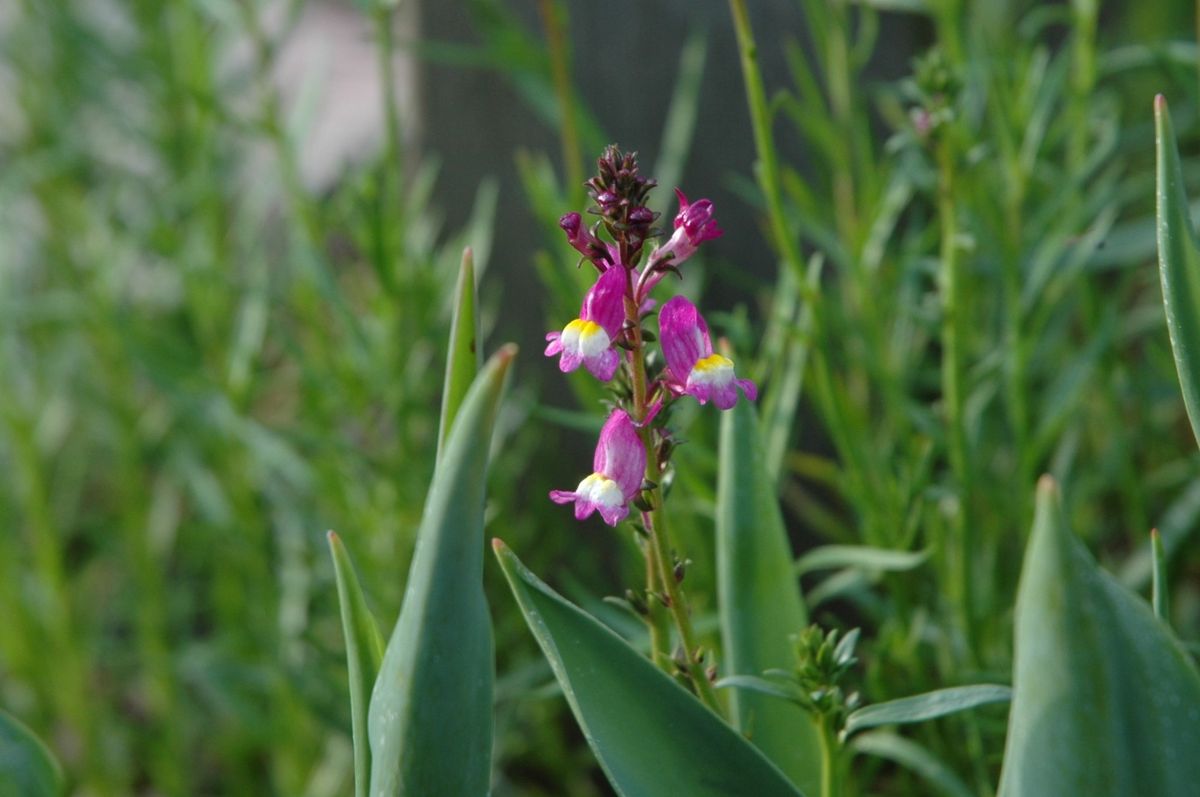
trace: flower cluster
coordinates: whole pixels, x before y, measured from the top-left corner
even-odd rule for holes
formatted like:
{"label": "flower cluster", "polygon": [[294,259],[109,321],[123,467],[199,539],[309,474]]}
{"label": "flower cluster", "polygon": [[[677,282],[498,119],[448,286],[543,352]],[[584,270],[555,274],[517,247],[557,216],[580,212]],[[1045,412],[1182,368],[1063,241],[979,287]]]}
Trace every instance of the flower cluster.
{"label": "flower cluster", "polygon": [[583,519],[598,511],[605,522],[614,526],[629,514],[629,506],[642,491],[649,451],[655,473],[660,473],[671,448],[668,432],[649,424],[667,404],[686,395],[724,410],[735,405],[739,391],[752,401],[757,397],[754,382],[736,377],[733,361],[714,351],[705,319],[688,299],[678,295],[666,302],[658,313],[658,336],[665,366],[655,373],[648,372],[645,346],[655,337],[643,326],[658,305],[649,294],[668,272],[675,272],[705,242],[721,235],[710,199],[692,202],[676,188],[679,206],[670,237],[642,258],[646,243],[658,234],[652,226],[658,216],[646,206],[646,197],[656,182],[640,175],[635,153],[623,154],[610,145],[598,161],[598,174],[585,184],[595,204],[587,210],[600,218],[588,229],[580,212],[567,213],[559,221],[570,245],[598,270],[598,277],[585,296],[579,314],[561,330],[547,333],[546,356],[558,356],[560,371],[571,372],[583,365],[594,377],[606,382],[613,379],[624,362],[634,391],[626,406],[614,409],[605,423],[595,452],[594,471],[572,491],[554,490],[549,496],[557,503],[574,502],[576,518]]}

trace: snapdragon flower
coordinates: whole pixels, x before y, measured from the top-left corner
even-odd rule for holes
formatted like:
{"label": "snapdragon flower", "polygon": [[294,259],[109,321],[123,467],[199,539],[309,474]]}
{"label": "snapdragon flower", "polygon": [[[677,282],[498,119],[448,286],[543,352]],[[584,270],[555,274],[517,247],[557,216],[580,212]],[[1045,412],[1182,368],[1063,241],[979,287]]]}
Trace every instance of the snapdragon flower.
{"label": "snapdragon flower", "polygon": [[672,263],[677,264],[685,260],[693,254],[701,243],[720,237],[723,233],[715,220],[713,203],[707,198],[691,203],[680,189],[675,190],[681,208],[674,219],[674,232],[669,240],[655,251],[652,261],[670,255]]}
{"label": "snapdragon flower", "polygon": [[712,201],[706,198],[691,203],[680,189],[675,188],[680,208],[674,220],[674,232],[666,242],[654,250],[649,257],[647,269],[639,279],[638,296],[644,296],[658,284],[668,271],[675,269],[683,262],[692,256],[702,243],[719,237],[723,234],[714,217],[714,207]]}
{"label": "snapdragon flower", "polygon": [[560,355],[559,366],[562,372],[572,372],[582,364],[601,381],[612,379],[621,359],[613,346],[625,320],[624,299],[628,275],[623,267],[612,266],[603,272],[584,298],[579,318],[572,321],[560,332],[550,332],[545,336],[549,343],[545,351],[546,356]]}
{"label": "snapdragon flower", "polygon": [[736,379],[733,362],[722,355],[713,352],[707,325],[695,306],[683,296],[675,296],[664,304],[659,315],[661,347],[667,367],[664,377],[667,386],[673,393],[693,395],[702,405],[711,399],[718,408],[725,410],[735,406],[739,387],[748,399],[755,400],[757,395],[756,387],[750,379]]}
{"label": "snapdragon flower", "polygon": [[646,467],[646,452],[629,415],[623,410],[617,409],[612,412],[601,431],[595,452],[593,466],[594,472],[582,480],[574,491],[550,491],[550,499],[559,504],[574,502],[576,519],[584,520],[597,510],[608,525],[614,526],[629,514],[629,503],[641,487]]}

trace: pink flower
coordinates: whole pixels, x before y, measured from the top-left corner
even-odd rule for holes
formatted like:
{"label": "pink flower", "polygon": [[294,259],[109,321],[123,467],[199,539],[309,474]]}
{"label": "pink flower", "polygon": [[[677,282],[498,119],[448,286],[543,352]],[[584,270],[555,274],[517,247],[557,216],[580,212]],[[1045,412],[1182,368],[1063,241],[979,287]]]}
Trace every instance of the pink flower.
{"label": "pink flower", "polygon": [[663,245],[659,247],[651,258],[651,263],[670,254],[670,264],[677,265],[691,256],[701,243],[721,236],[724,232],[718,227],[713,214],[713,203],[708,199],[701,199],[691,204],[681,190],[676,187],[675,191],[680,204],[680,209],[674,220],[674,232],[671,238]]}
{"label": "pink flower", "polygon": [[551,332],[546,335],[549,344],[545,350],[547,356],[561,354],[559,365],[561,372],[572,372],[582,364],[602,382],[612,378],[619,364],[620,358],[613,345],[622,326],[625,316],[624,302],[627,278],[626,269],[618,267],[609,267],[599,278],[584,298],[579,318],[572,321],[560,332]]}
{"label": "pink flower", "polygon": [[583,225],[581,213],[576,212],[564,214],[559,220],[559,226],[566,233],[569,244],[583,255],[591,260],[603,271],[606,266],[606,261],[617,262],[610,254],[610,248],[599,239]]}
{"label": "pink flower", "polygon": [[584,520],[597,510],[608,525],[614,526],[628,515],[630,501],[641,487],[646,467],[646,452],[629,415],[623,410],[617,409],[612,412],[601,431],[594,456],[594,472],[582,480],[574,491],[553,490],[548,496],[558,504],[575,503],[575,518]]}
{"label": "pink flower", "polygon": [[733,361],[713,351],[706,323],[693,304],[682,296],[676,296],[663,305],[659,317],[661,347],[667,367],[666,374],[668,388],[678,394],[685,393],[693,396],[703,405],[710,399],[721,410],[730,409],[736,403],[738,387],[749,400],[755,400],[757,393],[754,383],[749,380],[736,378]]}

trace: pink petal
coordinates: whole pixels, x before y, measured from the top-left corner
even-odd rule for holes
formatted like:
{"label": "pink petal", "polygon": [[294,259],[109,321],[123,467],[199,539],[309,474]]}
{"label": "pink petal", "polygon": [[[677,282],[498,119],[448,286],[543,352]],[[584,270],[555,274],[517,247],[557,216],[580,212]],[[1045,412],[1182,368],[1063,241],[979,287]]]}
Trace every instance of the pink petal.
{"label": "pink petal", "polygon": [[557,504],[565,504],[576,500],[578,494],[572,491],[552,490],[549,494],[550,499]]}
{"label": "pink petal", "polygon": [[589,517],[596,509],[597,505],[591,501],[581,497],[576,500],[575,507],[575,518],[582,521]]}
{"label": "pink petal", "polygon": [[752,380],[746,379],[738,379],[736,382],[748,400],[753,401],[757,400],[757,389],[755,384]]}
{"label": "pink petal", "polygon": [[625,411],[617,409],[611,414],[601,431],[594,458],[594,470],[615,481],[627,500],[637,492],[644,478],[646,466],[646,451],[630,417]]}
{"label": "pink petal", "polygon": [[629,509],[627,504],[613,507],[608,507],[601,505],[597,507],[601,516],[605,523],[614,527],[629,514]]}
{"label": "pink petal", "polygon": [[560,371],[566,373],[571,372],[577,369],[583,360],[577,350],[562,349],[559,364]]}
{"label": "pink petal", "polygon": [[584,364],[589,371],[601,381],[607,382],[613,377],[619,365],[620,357],[616,350],[610,347],[597,356],[584,359]]}
{"label": "pink petal", "polygon": [[[702,405],[707,404],[709,400],[714,398],[715,391],[712,385],[707,383],[702,383],[698,384],[689,384],[686,388],[685,392],[693,397]],[[736,401],[736,391],[734,391],[734,398]]]}
{"label": "pink petal", "polygon": [[738,395],[735,381],[732,380],[724,384],[711,386],[711,397],[714,404],[721,410],[727,410],[731,408],[736,404]]}
{"label": "pink petal", "polygon": [[561,336],[561,332],[555,331],[546,334],[546,340],[549,342],[544,352],[545,356],[552,356],[562,351]]}
{"label": "pink petal", "polygon": [[615,340],[625,320],[625,310],[624,301],[629,279],[627,271],[619,267],[611,267],[602,274],[585,296],[581,310],[580,319],[594,321],[603,328],[611,340]]}
{"label": "pink petal", "polygon": [[661,348],[673,381],[684,385],[696,362],[713,353],[706,324],[694,305],[683,296],[675,296],[664,304],[659,315],[660,336]]}

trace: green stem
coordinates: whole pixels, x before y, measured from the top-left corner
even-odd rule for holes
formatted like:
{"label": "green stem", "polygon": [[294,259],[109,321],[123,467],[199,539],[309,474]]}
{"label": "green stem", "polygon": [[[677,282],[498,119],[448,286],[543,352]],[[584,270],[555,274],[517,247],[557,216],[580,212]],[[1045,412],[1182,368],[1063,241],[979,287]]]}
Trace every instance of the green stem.
{"label": "green stem", "polygon": [[560,136],[564,172],[571,206],[582,204],[584,179],[582,168],[582,159],[575,117],[572,86],[570,78],[570,60],[566,33],[565,8],[554,0],[540,0],[539,11],[545,29],[551,62],[552,77],[560,111]]}
{"label": "green stem", "polygon": [[[395,83],[394,56],[395,52],[394,11],[389,7],[381,7],[374,14],[382,86],[385,123],[384,158],[379,173],[376,233],[377,237],[376,268],[384,285],[393,288],[396,277],[394,270],[403,262],[399,255],[399,233],[402,228],[403,204],[400,200],[403,171],[401,137]],[[409,292],[400,290],[401,297]]]}
{"label": "green stem", "polygon": [[839,749],[838,743],[831,719],[823,714],[818,721],[818,735],[822,765],[820,793],[821,797],[836,797],[841,793],[840,786],[838,753]]}
{"label": "green stem", "polygon": [[[664,608],[655,596],[663,593],[660,584],[657,550],[647,538],[643,546],[646,566],[646,606],[647,614],[645,618],[650,637],[651,647],[651,658],[655,665],[669,674],[672,670],[670,651],[670,636]],[[647,513],[643,513],[643,523],[648,528],[652,522]]]}
{"label": "green stem", "polygon": [[798,245],[788,230],[779,181],[780,170],[770,122],[770,114],[757,57],[757,49],[749,21],[745,0],[730,0],[730,8],[737,36],[744,81],[758,159],[756,175],[766,201],[771,232],[777,249],[786,266],[790,269],[805,298],[810,300],[813,296],[804,278],[804,265]]}
{"label": "green stem", "polygon": [[975,653],[974,606],[971,558],[974,548],[971,508],[973,488],[963,403],[964,374],[962,353],[963,311],[955,197],[955,178],[953,144],[945,137],[938,145],[939,176],[938,209],[941,231],[941,264],[939,276],[943,312],[942,323],[942,384],[950,464],[959,488],[960,506],[955,518],[959,544],[957,564],[963,627],[970,652]]}
{"label": "green stem", "polygon": [[[724,716],[723,710],[705,670],[690,618],[686,598],[675,577],[673,560],[671,554],[661,485],[651,490],[652,510],[643,514],[648,540],[645,551],[647,558],[647,587],[648,597],[657,592],[665,596],[667,607],[676,627],[686,662],[686,669],[698,697],[719,716]],[[646,479],[657,486],[661,484],[662,469],[658,459],[652,428],[642,425],[648,413],[644,348],[638,305],[635,301],[631,276],[627,273],[628,280],[625,303],[630,346],[629,363],[633,388],[634,421],[639,425],[638,433],[646,452]],[[651,622],[652,645],[655,657],[665,655],[666,635]],[[653,580],[657,572],[657,584]]]}
{"label": "green stem", "polygon": [[655,507],[650,514],[651,523],[647,527],[651,544],[655,549],[658,561],[660,583],[667,598],[668,608],[675,623],[686,660],[686,669],[699,699],[719,716],[724,716],[724,712],[706,672],[700,655],[700,651],[690,619],[686,596],[676,580],[668,543],[669,534],[666,525],[662,502],[661,490],[656,488],[653,497]]}

